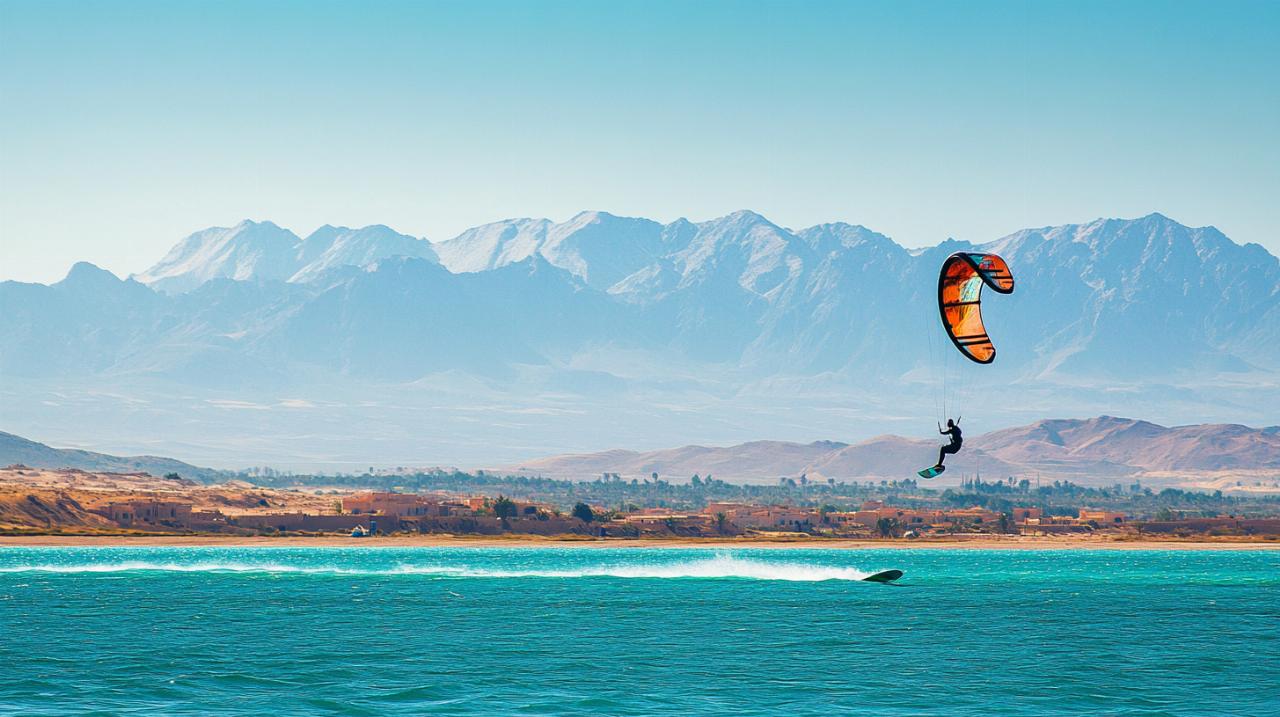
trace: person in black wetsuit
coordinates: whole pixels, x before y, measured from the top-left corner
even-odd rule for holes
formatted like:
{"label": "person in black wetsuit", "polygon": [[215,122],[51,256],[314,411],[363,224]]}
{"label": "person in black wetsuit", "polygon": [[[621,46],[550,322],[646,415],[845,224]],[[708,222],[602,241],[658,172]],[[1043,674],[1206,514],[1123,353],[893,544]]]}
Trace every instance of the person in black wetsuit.
{"label": "person in black wetsuit", "polygon": [[948,419],[946,431],[940,428],[940,434],[950,436],[950,442],[946,445],[940,447],[939,458],[935,468],[942,468],[946,454],[955,454],[959,452],[963,444],[962,431],[953,419]]}

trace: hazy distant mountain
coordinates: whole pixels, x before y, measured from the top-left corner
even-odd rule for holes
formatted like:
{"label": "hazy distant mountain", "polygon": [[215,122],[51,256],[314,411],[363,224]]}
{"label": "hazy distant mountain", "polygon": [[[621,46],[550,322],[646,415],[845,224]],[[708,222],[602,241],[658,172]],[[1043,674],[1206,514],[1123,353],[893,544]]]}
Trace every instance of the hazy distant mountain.
{"label": "hazy distant mountain", "polygon": [[[53,286],[0,282],[0,411],[14,429],[120,444],[126,430],[181,434],[186,445],[210,445],[205,461],[250,421],[259,454],[278,463],[344,446],[342,460],[370,440],[387,441],[403,459],[460,464],[534,454],[538,450],[565,450],[758,436],[864,438],[902,424],[928,429],[944,412],[964,414],[982,430],[1018,424],[1040,415],[1140,412],[1166,422],[1245,421],[1273,424],[1280,395],[1280,260],[1257,245],[1238,245],[1213,228],[1189,228],[1160,215],[1022,231],[983,245],[952,240],[911,252],[866,227],[836,222],[792,231],[748,210],[708,221],[666,223],[587,211],[563,223],[523,218],[478,227],[437,245],[386,228],[323,227],[304,239],[267,221],[206,230],[180,241],[156,266],[128,281],[83,263]],[[976,248],[1001,252],[1013,268],[1018,290],[983,303],[999,357],[989,368],[963,363],[942,337],[936,311],[937,269],[948,254]],[[72,427],[64,416],[72,405],[85,423]]]}
{"label": "hazy distant mountain", "polygon": [[843,443],[825,441],[803,444],[775,441],[754,441],[729,447],[713,447],[693,445],[672,449],[644,452],[617,449],[593,454],[564,455],[528,461],[501,469],[525,473],[535,473],[559,478],[588,479],[599,477],[602,473],[617,473],[628,478],[645,478],[654,473],[669,480],[683,481],[695,474],[736,481],[773,481],[782,476],[800,476],[797,471],[846,447]]}
{"label": "hazy distant mountain", "polygon": [[214,227],[195,233],[178,243],[157,264],[133,278],[161,291],[176,293],[189,291],[212,279],[223,278],[238,280],[268,280],[304,282],[317,278],[327,270],[343,266],[362,266],[390,256],[407,256],[435,260],[435,253],[429,242],[395,232],[386,226],[376,225],[357,229],[323,226],[304,239],[270,222],[254,222],[246,220],[230,228]]}
{"label": "hazy distant mountain", "polygon": [[[1255,429],[1238,425],[1195,425],[1170,428],[1143,421],[1105,416],[1086,420],[1050,420],[967,438],[963,452],[948,459],[950,470],[935,482],[939,485],[954,485],[962,474],[980,474],[989,479],[1043,477],[1050,480],[1066,476],[1081,484],[1110,484],[1121,476],[1155,472],[1205,473],[1230,469],[1280,472],[1280,433],[1275,428]],[[902,479],[936,461],[938,441],[881,436],[853,445],[830,442],[803,444],[772,441],[760,441],[725,447],[686,446],[681,448],[646,452],[614,450],[591,454],[553,456],[508,466],[504,469],[559,478],[588,479],[615,472],[624,478],[644,478],[655,472],[669,481],[683,482],[693,475],[712,476],[733,482],[774,482],[780,477],[847,480]]]}
{"label": "hazy distant mountain", "polygon": [[663,226],[651,220],[619,217],[603,212],[582,212],[565,223],[557,224],[544,219],[518,219],[490,224],[468,230],[455,238],[436,246],[442,264],[455,273],[485,271],[524,261],[535,256],[577,276],[589,286],[603,291],[664,254]]}
{"label": "hazy distant mountain", "polygon": [[1026,426],[993,432],[982,437],[982,444],[987,451],[1007,461],[1027,465],[1057,464],[1066,461],[1105,461],[1153,471],[1280,470],[1280,434],[1275,427],[1256,429],[1241,425],[1215,424],[1167,427],[1144,421],[1103,416],[1086,420],[1045,420]]}
{"label": "hazy distant mountain", "polygon": [[295,272],[299,238],[292,232],[281,228],[270,222],[257,223],[246,220],[230,228],[215,227],[196,232],[175,245],[158,263],[133,278],[157,289],[172,292],[187,291],[213,278],[285,280]]}
{"label": "hazy distant mountain", "polygon": [[1257,244],[1239,246],[1213,227],[1190,228],[1154,213],[1137,220],[1099,220],[1086,224],[1021,231],[989,245],[1017,268],[1018,293],[1028,298],[1006,325],[1013,332],[1040,330],[1032,349],[1040,358],[1039,366],[1047,370],[1133,376],[1176,368],[1206,373],[1247,371],[1253,366],[1278,367],[1277,334],[1280,303],[1280,269],[1276,257]]}
{"label": "hazy distant mountain", "polygon": [[[948,253],[976,247],[956,240],[922,252],[910,253],[884,236],[857,225],[829,224],[791,232],[745,210],[701,224],[681,220],[668,225],[596,212],[583,213],[560,225],[544,220],[512,220],[473,229],[437,247],[443,264],[453,272],[487,271],[537,255],[623,302],[644,306],[651,323],[669,328],[659,339],[712,360],[751,365],[766,371],[883,371],[883,366],[918,360],[925,305],[934,294],[937,268]],[[978,248],[1001,252],[1015,268],[1019,291],[989,308],[1002,319],[997,335],[1003,366],[1018,365],[1018,376],[1065,370],[1130,378],[1169,370],[1245,372],[1257,367],[1280,368],[1274,346],[1280,334],[1280,270],[1276,258],[1257,245],[1237,246],[1214,228],[1188,228],[1155,213],[1137,220],[1100,220],[1087,224],[1022,231]]]}
{"label": "hazy distant mountain", "polygon": [[211,469],[201,468],[173,459],[154,456],[131,456],[123,457],[73,449],[58,449],[8,433],[0,432],[0,466],[19,464],[34,468],[46,468],[50,469],[73,468],[90,471],[128,473],[143,472],[159,477],[172,473],[177,473],[186,479],[201,480],[213,480],[219,477],[219,473]]}
{"label": "hazy distant mountain", "polygon": [[[829,441],[802,444],[778,441],[758,441],[723,447],[692,445],[679,448],[644,452],[621,450],[554,456],[503,466],[499,470],[558,478],[591,479],[606,473],[616,473],[625,479],[649,477],[654,472],[668,481],[683,482],[695,474],[743,483],[772,483],[783,477],[797,479],[802,475],[813,481],[903,479],[916,477],[915,472],[936,463],[939,442],[884,435],[851,445]],[[1018,468],[992,457],[982,449],[973,448],[950,461],[952,470],[939,484],[948,485],[958,482],[961,475],[978,469],[989,475],[1007,475]]]}
{"label": "hazy distant mountain", "polygon": [[[836,223],[790,232],[749,211],[706,222],[667,224],[587,211],[562,224],[524,219],[485,225],[436,246],[377,225],[357,230],[325,226],[304,240],[268,222],[202,231],[185,239],[137,280],[168,292],[190,291],[218,278],[258,282],[252,296],[221,290],[205,296],[200,308],[246,356],[255,355],[259,340],[271,345],[270,360],[318,362],[313,345],[289,343],[321,330],[327,355],[336,348],[396,344],[403,347],[407,363],[386,375],[370,364],[368,377],[406,379],[444,368],[468,369],[476,353],[440,347],[504,343],[515,353],[484,362],[535,363],[568,359],[587,346],[614,345],[632,349],[675,351],[702,364],[731,364],[754,375],[838,373],[855,378],[895,379],[927,360],[922,344],[940,338],[932,308],[938,266],[946,255],[975,245],[953,241],[915,253],[864,227]],[[1136,220],[1110,220],[1019,232],[978,248],[1001,252],[1014,268],[1019,290],[986,306],[1001,359],[988,377],[1025,381],[1054,375],[1149,380],[1280,369],[1280,261],[1257,245],[1238,246],[1213,228],[1190,229],[1158,214]],[[191,305],[135,293],[126,313],[158,309],[161,335],[145,337],[151,350],[169,343],[179,323],[181,343],[210,339],[210,327],[189,324]],[[30,338],[62,332],[74,317],[49,316],[40,326],[17,325]],[[411,353],[443,353],[459,360],[414,363]],[[379,263],[394,256],[421,259],[420,268]],[[339,361],[324,368],[363,375],[364,369]],[[282,281],[309,285],[298,293],[268,287]],[[266,326],[260,322],[262,307],[284,316]],[[545,272],[506,271],[513,266],[533,267],[542,262]],[[79,293],[87,305],[97,301],[91,288]],[[86,284],[73,274],[60,285]],[[100,278],[97,288],[110,293],[109,281]],[[132,320],[129,333],[146,330]]]}
{"label": "hazy distant mountain", "polygon": [[82,261],[73,266],[65,279],[50,286],[13,282],[0,282],[0,376],[75,375],[95,376],[109,369],[150,339],[155,318],[166,302],[164,297],[132,280],[123,281],[112,274]]}
{"label": "hazy distant mountain", "polygon": [[485,273],[454,274],[429,261],[399,257],[378,262],[365,270],[332,277],[321,291],[280,316],[280,323],[263,332],[253,348],[261,352],[350,375],[409,381],[432,372],[459,369],[483,375],[503,374],[513,364],[543,364],[562,347],[595,338],[608,329],[607,317],[616,311],[604,295],[587,291],[575,278],[535,257]]}
{"label": "hazy distant mountain", "polygon": [[424,259],[434,261],[438,258],[430,243],[425,240],[398,233],[383,225],[368,226],[360,229],[326,226],[319,228],[300,243],[297,255],[298,270],[288,279],[293,282],[304,282],[318,278],[328,270],[345,266],[365,266],[386,258],[399,256]]}

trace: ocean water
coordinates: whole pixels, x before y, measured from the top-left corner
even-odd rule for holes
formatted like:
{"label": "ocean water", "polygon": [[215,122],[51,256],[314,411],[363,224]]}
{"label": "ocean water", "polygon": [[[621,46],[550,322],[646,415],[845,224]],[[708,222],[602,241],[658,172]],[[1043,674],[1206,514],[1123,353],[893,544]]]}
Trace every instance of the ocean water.
{"label": "ocean water", "polygon": [[[1280,551],[686,550],[682,549],[266,548],[203,548],[0,548],[0,714],[29,715],[1055,715],[1280,715]],[[906,571],[898,586],[861,582],[859,577],[889,567]]]}

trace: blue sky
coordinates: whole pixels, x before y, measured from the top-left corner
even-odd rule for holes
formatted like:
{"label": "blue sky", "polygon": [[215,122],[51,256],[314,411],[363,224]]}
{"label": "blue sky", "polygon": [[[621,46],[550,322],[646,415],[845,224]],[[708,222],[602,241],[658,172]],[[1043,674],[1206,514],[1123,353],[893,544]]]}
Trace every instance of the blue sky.
{"label": "blue sky", "polygon": [[1280,247],[1280,2],[1214,2],[639,2],[453,3],[27,2],[0,0],[0,278],[53,281],[81,258],[123,274],[142,270],[191,230],[266,218],[304,234],[323,224],[385,224],[439,241],[471,225],[513,216],[568,217],[584,208],[651,217],[705,219],[748,207],[792,228],[836,219],[864,224],[913,247],[953,237],[984,241],[1021,228],[1159,211],[1190,225],[1216,225],[1235,239]]}

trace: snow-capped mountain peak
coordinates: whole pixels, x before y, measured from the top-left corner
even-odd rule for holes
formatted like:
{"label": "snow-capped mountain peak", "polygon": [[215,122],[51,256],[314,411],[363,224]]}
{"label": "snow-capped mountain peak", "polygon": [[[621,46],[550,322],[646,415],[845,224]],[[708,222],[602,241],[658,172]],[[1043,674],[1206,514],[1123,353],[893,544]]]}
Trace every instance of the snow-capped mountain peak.
{"label": "snow-capped mountain peak", "polygon": [[378,224],[358,229],[325,225],[303,240],[270,222],[243,222],[231,228],[213,228],[191,235],[139,278],[164,291],[185,291],[211,278],[264,279],[309,283],[324,275],[330,283],[351,275],[336,268],[365,266],[390,257],[412,257],[440,263],[445,274],[483,273],[526,262],[554,267],[610,301],[652,313],[653,326],[670,326],[675,333],[662,339],[710,357],[799,370],[843,371],[863,360],[882,367],[916,362],[921,318],[943,256],[974,248],[1001,253],[1013,268],[1019,290],[989,307],[1001,349],[1001,365],[1031,376],[1065,373],[1141,376],[1173,368],[1186,372],[1245,371],[1277,365],[1273,348],[1280,335],[1280,262],[1260,246],[1239,246],[1213,227],[1188,227],[1160,214],[1022,230],[983,245],[953,240],[911,253],[883,235],[857,224],[832,222],[792,232],[749,209],[705,221],[676,220],[667,224],[599,211],[582,212],[563,222],[529,218],[505,220],[469,229],[452,240],[433,245]]}
{"label": "snow-capped mountain peak", "polygon": [[174,293],[185,292],[211,279],[224,278],[243,280],[255,278],[284,280],[294,272],[294,259],[299,239],[295,234],[268,221],[260,222],[245,220],[230,228],[214,227],[194,233],[177,244],[160,262],[134,278],[159,290]]}
{"label": "snow-capped mountain peak", "polygon": [[311,280],[332,268],[343,266],[362,266],[394,256],[401,256],[426,259],[437,261],[436,253],[428,241],[399,233],[384,225],[378,224],[356,229],[328,226],[322,227],[302,241],[298,251],[298,269],[288,280],[295,282],[303,282]]}
{"label": "snow-capped mountain peak", "polygon": [[258,222],[245,220],[232,227],[213,227],[190,235],[174,246],[160,262],[133,278],[167,293],[182,293],[191,290],[212,279],[287,281],[304,282],[312,279],[332,268],[346,265],[359,266],[392,256],[406,256],[437,260],[429,242],[396,232],[382,224],[356,229],[324,225],[304,239],[270,221]]}

